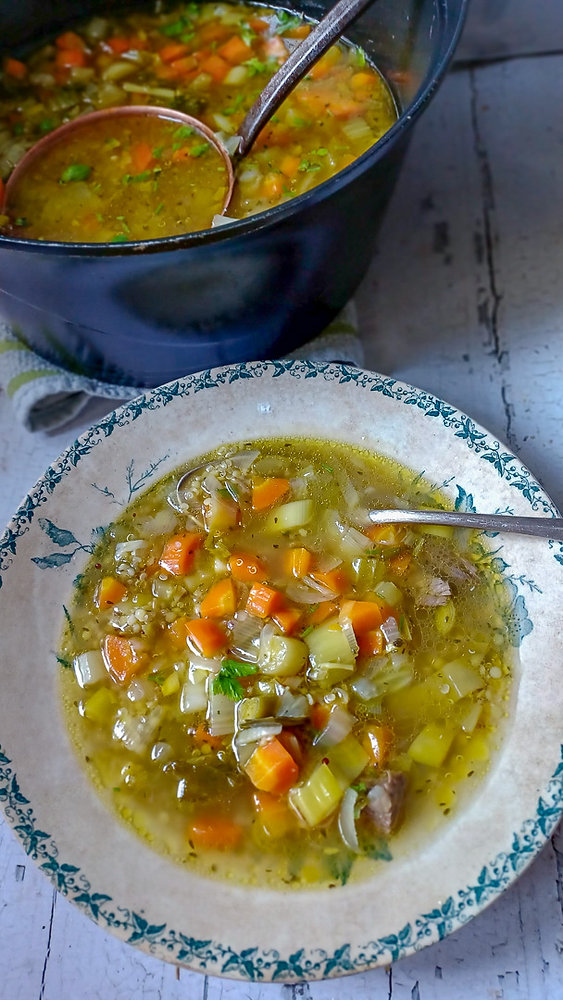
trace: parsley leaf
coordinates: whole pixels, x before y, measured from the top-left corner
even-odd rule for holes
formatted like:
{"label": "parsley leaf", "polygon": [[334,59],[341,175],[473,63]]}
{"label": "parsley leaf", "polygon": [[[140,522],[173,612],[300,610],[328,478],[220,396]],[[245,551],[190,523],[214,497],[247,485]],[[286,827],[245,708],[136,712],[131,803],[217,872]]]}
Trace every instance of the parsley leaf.
{"label": "parsley leaf", "polygon": [[243,697],[244,693],[244,689],[238,678],[249,676],[256,673],[258,669],[256,665],[231,659],[222,659],[221,669],[213,681],[213,692],[216,694],[223,694],[235,701]]}
{"label": "parsley leaf", "polygon": [[303,23],[302,17],[298,15],[292,15],[289,11],[283,10],[277,10],[276,14],[279,26],[279,33],[281,34],[286,31],[299,26]]}

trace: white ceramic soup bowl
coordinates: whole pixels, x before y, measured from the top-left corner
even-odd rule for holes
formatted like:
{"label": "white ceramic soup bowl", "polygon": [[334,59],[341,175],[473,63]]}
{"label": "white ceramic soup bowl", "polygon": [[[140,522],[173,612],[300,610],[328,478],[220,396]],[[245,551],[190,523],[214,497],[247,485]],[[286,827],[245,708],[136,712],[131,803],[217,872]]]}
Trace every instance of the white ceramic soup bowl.
{"label": "white ceramic soup bowl", "polygon": [[563,546],[546,540],[505,535],[487,541],[506,580],[511,602],[505,616],[506,633],[517,654],[509,725],[487,775],[468,802],[430,837],[378,871],[371,880],[327,890],[278,891],[209,881],[157,854],[107,810],[82,770],[64,725],[59,698],[57,650],[73,581],[90,556],[99,528],[109,524],[130,500],[158,478],[220,444],[283,435],[327,438],[365,447],[394,458],[443,489],[457,508],[550,517],[558,513],[533,477],[507,449],[465,415],[423,391],[378,375],[345,366],[296,361],[234,365],[197,374],[147,393],[101,420],[78,440],[47,471],[20,506],[0,543],[2,646],[0,720],[0,803],[26,851],[58,888],[102,928],[156,956],[207,973],[245,979],[291,981],[337,976],[389,963],[453,932],[497,897],[537,854],[557,823],[563,807],[561,750],[563,613],[560,598],[563,573]]}

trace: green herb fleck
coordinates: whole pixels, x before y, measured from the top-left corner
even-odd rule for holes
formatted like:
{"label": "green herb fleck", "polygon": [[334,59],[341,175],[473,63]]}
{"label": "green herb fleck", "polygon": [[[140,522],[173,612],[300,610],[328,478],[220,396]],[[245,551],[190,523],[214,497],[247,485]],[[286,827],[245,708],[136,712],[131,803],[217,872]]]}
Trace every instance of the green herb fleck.
{"label": "green herb fleck", "polygon": [[365,52],[359,47],[355,49],[356,64],[359,68],[363,68],[366,64],[367,61]]}
{"label": "green herb fleck", "polygon": [[112,238],[110,242],[114,243],[127,242],[128,238],[126,234],[122,233],[120,233],[112,237]]}
{"label": "green herb fleck", "polygon": [[12,134],[15,136],[19,136],[23,134],[24,128],[24,127],[22,122],[17,122],[13,125],[12,130]]}
{"label": "green herb fleck", "polygon": [[92,171],[91,167],[85,164],[78,163],[74,163],[65,168],[59,180],[59,183],[64,184],[71,182],[84,181],[90,177]]}
{"label": "green herb fleck", "polygon": [[334,471],[333,467],[330,466],[324,463],[321,463],[321,467],[328,472],[332,474]]}
{"label": "green herb fleck", "polygon": [[152,153],[153,157],[157,159],[161,158],[163,154],[164,148],[163,146],[158,146],[153,148]]}
{"label": "green herb fleck", "polygon": [[278,10],[276,13],[279,27],[277,33],[282,34],[286,31],[300,26],[303,22],[302,18],[298,15],[293,15],[285,10]]}
{"label": "green herb fleck", "polygon": [[313,631],[314,626],[313,625],[309,625],[300,632],[300,637],[302,638],[306,637],[309,633]]}
{"label": "green herb fleck", "polygon": [[105,144],[109,150],[119,148],[121,144],[120,140],[115,137],[111,137],[105,140]]}
{"label": "green herb fleck", "polygon": [[228,108],[224,108],[222,113],[227,116],[230,116],[236,113],[236,112],[240,107],[244,100],[244,95],[239,93],[236,97],[232,105]]}
{"label": "green herb fleck", "polygon": [[216,694],[223,694],[235,701],[243,697],[244,693],[244,689],[238,678],[252,675],[256,673],[258,669],[256,665],[243,662],[231,659],[222,659],[221,669],[213,681],[213,692]]}
{"label": "green herb fleck", "polygon": [[47,118],[42,120],[39,124],[39,132],[46,133],[54,129],[55,125],[54,119]]}
{"label": "green herb fleck", "polygon": [[269,66],[269,62],[260,61],[257,57],[251,57],[242,64],[248,68],[250,76],[254,76],[268,72]]}
{"label": "green herb fleck", "polygon": [[160,215],[164,207],[164,203],[162,202],[155,208],[154,213],[154,215]]}
{"label": "green herb fleck", "polygon": [[18,227],[24,227],[28,225],[28,221],[26,217],[17,217],[15,221],[15,225]]}
{"label": "green herb fleck", "polygon": [[191,147],[189,151],[191,156],[198,157],[206,153],[209,149],[209,144],[205,141],[204,143]]}
{"label": "green herb fleck", "polygon": [[299,172],[313,172],[321,169],[321,165],[310,161],[305,158],[300,164],[298,168]]}
{"label": "green herb fleck", "polygon": [[66,668],[72,668],[72,662],[62,656],[56,655],[56,659],[58,663],[62,666]]}
{"label": "green herb fleck", "polygon": [[173,133],[173,138],[177,140],[183,140],[189,137],[194,134],[195,130],[193,127],[186,125],[180,125]]}

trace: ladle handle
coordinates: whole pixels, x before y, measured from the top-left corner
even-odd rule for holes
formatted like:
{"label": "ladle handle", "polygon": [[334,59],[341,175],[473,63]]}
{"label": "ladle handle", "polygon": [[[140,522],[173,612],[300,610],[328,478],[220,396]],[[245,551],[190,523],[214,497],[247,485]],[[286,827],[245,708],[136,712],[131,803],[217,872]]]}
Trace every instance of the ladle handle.
{"label": "ladle handle", "polygon": [[238,130],[240,141],[236,154],[236,158],[244,156],[251,146],[261,130],[287,96],[312,66],[355,19],[371,4],[374,0],[339,0],[315,26],[307,37],[295,48],[281,67],[271,78],[244,118]]}

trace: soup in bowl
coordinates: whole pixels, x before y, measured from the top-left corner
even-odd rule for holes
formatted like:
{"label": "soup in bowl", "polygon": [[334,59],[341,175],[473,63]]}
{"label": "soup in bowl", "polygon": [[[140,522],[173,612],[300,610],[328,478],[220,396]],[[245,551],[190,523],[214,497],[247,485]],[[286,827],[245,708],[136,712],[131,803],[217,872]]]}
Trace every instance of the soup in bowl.
{"label": "soup in bowl", "polygon": [[[101,420],[49,469],[16,514],[2,542],[3,699],[0,715],[4,811],[30,853],[68,896],[106,929],[166,959],[213,973],[250,978],[297,980],[359,971],[404,956],[465,923],[509,884],[539,850],[560,814],[559,602],[560,546],[537,538],[373,527],[368,513],[379,506],[422,505],[553,516],[556,510],[527,470],[471,419],[421,390],[354,368],[298,362],[268,362],[213,370],[158,389]],[[17,610],[23,600],[32,602],[36,628],[22,632]]]}

